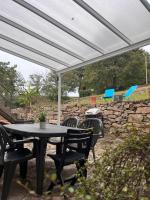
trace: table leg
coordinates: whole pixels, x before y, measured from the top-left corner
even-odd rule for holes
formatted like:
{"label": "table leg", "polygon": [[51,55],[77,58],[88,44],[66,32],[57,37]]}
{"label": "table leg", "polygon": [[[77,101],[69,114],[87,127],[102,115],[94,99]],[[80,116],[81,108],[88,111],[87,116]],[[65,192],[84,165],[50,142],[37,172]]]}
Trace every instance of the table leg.
{"label": "table leg", "polygon": [[42,195],[43,191],[43,187],[44,175],[45,162],[45,158],[47,143],[47,138],[40,138],[38,142],[38,152],[36,160],[36,166],[37,182],[37,186],[36,190],[37,194]]}

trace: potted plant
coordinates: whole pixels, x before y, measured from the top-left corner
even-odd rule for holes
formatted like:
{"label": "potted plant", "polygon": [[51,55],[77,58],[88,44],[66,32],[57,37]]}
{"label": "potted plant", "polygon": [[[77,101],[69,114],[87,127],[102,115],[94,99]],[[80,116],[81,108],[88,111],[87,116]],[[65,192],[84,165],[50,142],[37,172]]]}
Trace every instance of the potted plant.
{"label": "potted plant", "polygon": [[43,129],[46,127],[46,116],[44,112],[41,112],[39,115],[39,119],[38,117],[40,124],[40,128]]}

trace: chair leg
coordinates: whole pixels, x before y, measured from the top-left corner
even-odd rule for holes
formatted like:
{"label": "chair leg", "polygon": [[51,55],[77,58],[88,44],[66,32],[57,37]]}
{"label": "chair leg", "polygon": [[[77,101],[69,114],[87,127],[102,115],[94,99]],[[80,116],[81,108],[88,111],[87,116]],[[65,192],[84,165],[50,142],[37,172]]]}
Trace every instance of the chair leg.
{"label": "chair leg", "polygon": [[62,170],[63,168],[59,166],[60,165],[55,163],[56,170],[57,178],[56,182],[51,182],[47,190],[47,191],[51,192],[55,185],[60,184],[61,184],[62,187],[64,184],[64,182],[62,174]]}
{"label": "chair leg", "polygon": [[75,183],[77,182],[78,177],[76,176],[74,178],[73,176],[73,180],[72,178],[70,185],[72,186],[76,184]]}
{"label": "chair leg", "polygon": [[8,194],[9,193],[12,181],[12,177],[13,178],[16,167],[16,162],[15,164],[10,163],[6,165],[4,165],[4,179],[3,183],[2,194],[1,199],[3,200],[7,200]]}
{"label": "chair leg", "polygon": [[53,182],[51,182],[47,190],[47,191],[51,192],[53,189],[55,185],[55,183]]}
{"label": "chair leg", "polygon": [[62,174],[63,167],[59,165],[61,164],[60,163],[56,164],[58,163],[55,164],[56,166],[57,179],[61,182],[60,183],[63,187],[64,183],[64,180]]}
{"label": "chair leg", "polygon": [[3,167],[4,169],[3,165],[0,165],[0,179],[3,173]]}
{"label": "chair leg", "polygon": [[20,176],[22,179],[26,179],[27,171],[28,161],[24,161],[19,164],[20,166]]}
{"label": "chair leg", "polygon": [[62,152],[62,143],[58,143],[57,145],[56,143],[56,154],[61,154]]}
{"label": "chair leg", "polygon": [[79,171],[80,177],[83,176],[86,178],[87,176],[87,170],[85,164],[86,161],[84,160],[80,160],[77,167],[78,171]]}
{"label": "chair leg", "polygon": [[94,163],[96,162],[96,159],[94,147],[93,146],[92,150]]}
{"label": "chair leg", "polygon": [[86,179],[87,175],[87,170],[85,166],[85,160],[80,160],[82,161],[79,161],[76,165],[77,170],[79,173],[78,177],[77,174],[72,180],[70,184],[72,186],[76,183],[78,178],[84,176]]}

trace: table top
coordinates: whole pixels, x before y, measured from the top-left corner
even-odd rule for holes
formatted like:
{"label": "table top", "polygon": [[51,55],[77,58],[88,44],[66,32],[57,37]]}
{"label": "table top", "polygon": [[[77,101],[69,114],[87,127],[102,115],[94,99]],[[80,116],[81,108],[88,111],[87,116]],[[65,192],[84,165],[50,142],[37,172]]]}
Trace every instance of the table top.
{"label": "table top", "polygon": [[[67,132],[67,131],[70,127],[55,125],[50,124],[46,124],[46,128],[44,129],[40,129],[40,125],[39,123],[36,123],[32,124],[14,124],[4,125],[4,126],[6,129],[8,131],[15,134],[15,133],[23,136],[27,136],[44,137],[56,137],[65,136]],[[75,128],[70,128],[73,129],[77,129]]]}

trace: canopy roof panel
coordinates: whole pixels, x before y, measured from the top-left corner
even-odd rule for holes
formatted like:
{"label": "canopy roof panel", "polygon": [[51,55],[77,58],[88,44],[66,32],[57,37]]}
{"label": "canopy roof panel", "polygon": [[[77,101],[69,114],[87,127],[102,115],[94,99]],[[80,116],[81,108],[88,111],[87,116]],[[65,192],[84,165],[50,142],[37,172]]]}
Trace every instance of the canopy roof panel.
{"label": "canopy roof panel", "polygon": [[60,73],[83,66],[107,58],[111,57],[135,48],[150,44],[150,5],[147,0],[91,0],[11,0],[0,0],[0,49],[25,59],[43,66]]}

